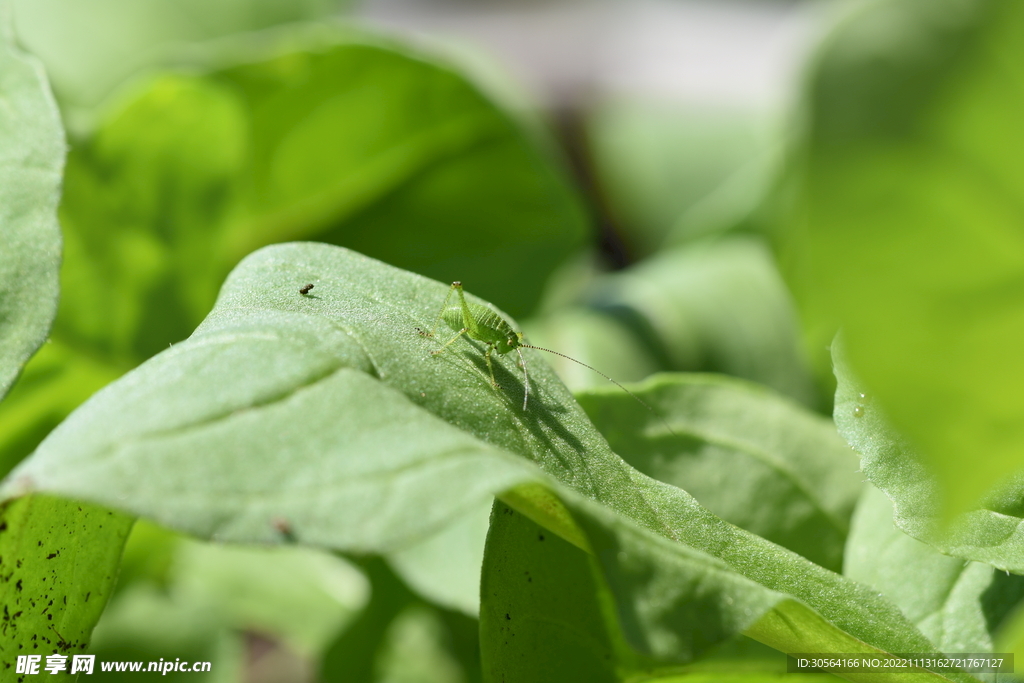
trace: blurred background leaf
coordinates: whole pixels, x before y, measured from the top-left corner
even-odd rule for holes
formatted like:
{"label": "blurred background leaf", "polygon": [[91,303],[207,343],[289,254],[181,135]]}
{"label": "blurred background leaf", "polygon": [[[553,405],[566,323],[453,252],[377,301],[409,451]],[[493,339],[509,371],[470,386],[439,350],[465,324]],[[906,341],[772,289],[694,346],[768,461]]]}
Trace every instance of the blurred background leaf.
{"label": "blurred background leaf", "polygon": [[[668,244],[684,242],[730,228],[755,206],[766,179],[765,162],[775,141],[770,118],[762,112],[742,108],[686,106],[676,103],[610,99],[595,106],[588,116],[588,131],[595,168],[617,223],[623,230],[627,249],[634,259],[652,255]],[[730,193],[729,206],[716,215],[712,210],[716,193]]]}
{"label": "blurred background leaf", "polygon": [[780,229],[781,258],[818,358],[841,324],[851,365],[899,430],[916,444],[924,461],[937,472],[947,515],[967,509],[996,482],[1019,471],[1024,438],[1024,357],[1016,350],[1024,344],[1024,202],[1024,173],[1021,168],[1024,60],[1024,6],[1012,0],[959,1],[886,0],[867,4],[851,15],[829,39],[815,63],[806,104],[808,127],[792,160],[787,191],[791,200]]}
{"label": "blurred background leaf", "polygon": [[[338,630],[353,621],[368,600],[368,584],[360,571],[346,560],[310,548],[229,546],[201,543],[161,529],[141,520],[128,541],[118,589],[94,635],[90,651],[103,661],[155,661],[171,654],[184,660],[213,662],[210,674],[170,673],[165,678],[185,680],[189,678],[213,681],[261,680],[259,675],[270,675],[272,680],[306,680],[312,676],[311,667]],[[127,680],[139,673],[103,674],[103,680]]]}
{"label": "blurred background leaf", "polygon": [[199,0],[99,0],[85,4],[69,0],[11,0],[15,14],[17,31],[21,43],[44,62],[58,95],[65,107],[93,107],[125,80],[141,69],[159,64],[176,51],[196,42],[285,23],[328,17],[349,5],[349,0],[220,0],[212,3]]}
{"label": "blurred background leaf", "polygon": [[[655,370],[724,373],[758,382],[816,409],[822,405],[821,395],[805,359],[792,302],[768,250],[760,237],[736,235],[709,239],[666,250],[622,272],[584,279],[571,294],[552,291],[542,314],[524,325],[533,343],[557,350],[592,366],[620,381],[639,381]],[[600,375],[554,356],[550,362],[571,386],[578,388],[607,384]],[[558,299],[568,300],[568,305],[559,305]]]}

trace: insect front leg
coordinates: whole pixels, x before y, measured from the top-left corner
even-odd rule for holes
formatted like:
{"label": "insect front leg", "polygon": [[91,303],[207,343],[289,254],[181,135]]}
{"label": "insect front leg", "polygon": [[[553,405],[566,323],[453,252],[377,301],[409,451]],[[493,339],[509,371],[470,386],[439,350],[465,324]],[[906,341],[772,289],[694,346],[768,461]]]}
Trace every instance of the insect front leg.
{"label": "insect front leg", "polygon": [[462,295],[462,284],[459,280],[452,283],[445,300],[441,307],[437,316],[429,332],[425,333],[420,330],[420,333],[428,337],[433,337],[441,321],[453,293],[457,288]]}

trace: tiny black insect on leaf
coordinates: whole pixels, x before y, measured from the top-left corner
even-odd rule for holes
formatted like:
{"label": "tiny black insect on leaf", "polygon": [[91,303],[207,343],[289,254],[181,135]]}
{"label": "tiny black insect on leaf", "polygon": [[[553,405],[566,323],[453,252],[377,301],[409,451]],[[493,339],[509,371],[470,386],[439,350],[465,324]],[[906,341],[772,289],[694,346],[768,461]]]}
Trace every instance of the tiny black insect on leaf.
{"label": "tiny black insect on leaf", "polygon": [[306,285],[299,289],[299,293],[305,295],[309,293],[313,288],[315,284],[306,284]]}

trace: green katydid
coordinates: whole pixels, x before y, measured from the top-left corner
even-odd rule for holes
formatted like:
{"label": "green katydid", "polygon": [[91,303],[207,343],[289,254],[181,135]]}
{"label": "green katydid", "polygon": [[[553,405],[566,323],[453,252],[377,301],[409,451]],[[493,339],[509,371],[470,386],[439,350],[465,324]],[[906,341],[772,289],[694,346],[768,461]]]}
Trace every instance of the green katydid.
{"label": "green katydid", "polygon": [[[431,352],[432,356],[444,353],[448,347],[464,335],[488,345],[484,357],[489,371],[492,386],[498,388],[491,360],[491,353],[503,355],[515,349],[519,356],[524,375],[524,393],[523,410],[526,411],[530,389],[526,363],[521,348],[532,349],[548,352],[576,363],[593,371],[613,383],[635,399],[653,414],[658,415],[650,406],[614,379],[585,363],[553,350],[525,343],[522,333],[518,332],[495,311],[485,306],[467,301],[460,280],[452,283],[447,296],[430,331],[426,332],[419,328],[415,328],[424,337],[433,337],[439,323],[443,321],[457,333],[438,349]],[[449,305],[452,295],[458,293],[458,304]],[[666,425],[671,433],[671,426]]]}

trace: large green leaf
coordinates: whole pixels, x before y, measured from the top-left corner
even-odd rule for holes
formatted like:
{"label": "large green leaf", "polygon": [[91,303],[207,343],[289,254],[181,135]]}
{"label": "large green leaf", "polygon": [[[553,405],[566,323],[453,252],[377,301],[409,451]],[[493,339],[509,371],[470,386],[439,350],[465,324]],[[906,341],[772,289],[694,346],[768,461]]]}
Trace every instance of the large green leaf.
{"label": "large green leaf", "polygon": [[684,489],[715,514],[732,523],[801,554],[827,568],[840,571],[850,516],[861,487],[856,457],[836,434],[833,423],[761,386],[721,376],[665,374],[634,387],[633,391],[651,410],[615,386],[578,393],[576,397],[616,453],[641,472]]}
{"label": "large green leaf", "polygon": [[92,631],[114,587],[123,546],[134,518],[90,504],[73,502],[50,496],[34,495],[5,503],[0,509],[0,632],[3,658],[0,665],[4,680],[12,680],[15,654],[46,655],[57,653],[69,656],[67,669],[54,680],[73,680],[78,677],[70,675],[70,655],[87,653]]}
{"label": "large green leaf", "polygon": [[[214,311],[190,339],[166,351],[99,392],[65,422],[4,482],[4,496],[40,490],[109,503],[196,535],[225,541],[300,542],[359,552],[388,552],[409,544],[496,493],[512,507],[594,554],[630,646],[649,656],[686,661],[740,630],[783,651],[930,651],[933,647],[892,605],[866,589],[711,514],[681,489],[649,479],[617,458],[551,370],[529,349],[530,403],[522,410],[523,374],[509,355],[492,358],[498,387],[492,386],[481,343],[458,339],[437,356],[447,335],[423,336],[416,328],[430,328],[449,287],[342,249],[313,243],[268,247],[247,258],[228,279]],[[308,296],[297,291],[305,282],[317,285]],[[708,633],[706,617],[720,625]]]}
{"label": "large green leaf", "polygon": [[53,333],[61,348],[26,371],[34,379],[0,413],[0,471],[6,471],[73,407],[105,383],[192,332],[211,307],[224,277],[243,255],[267,243],[304,236],[345,244],[441,279],[460,279],[518,312],[531,309],[549,272],[582,241],[584,227],[577,199],[536,141],[457,73],[397,44],[334,29],[309,27],[235,40],[185,73],[157,75],[111,105],[92,134],[77,143],[69,157],[61,215],[66,227],[67,252],[62,277],[64,295]]}
{"label": "large green leaf", "polygon": [[942,491],[932,468],[920,457],[918,449],[904,436],[893,429],[884,410],[874,394],[870,393],[853,375],[845,358],[845,344],[837,341],[833,346],[835,372],[838,383],[835,404],[835,421],[840,433],[861,456],[864,474],[894,502],[894,522],[910,535],[935,546],[945,553],[966,559],[985,562],[998,568],[1024,574],[1024,485],[1019,477],[1008,481],[987,495],[980,506],[957,517],[948,529],[941,514]]}
{"label": "large green leaf", "polygon": [[844,568],[845,575],[876,588],[898,605],[923,633],[929,636],[942,653],[983,653],[993,651],[993,636],[1010,612],[1024,597],[1024,577],[1004,573],[986,564],[974,562],[966,563],[959,559],[940,554],[936,549],[905,534],[892,524],[892,504],[880,490],[868,487],[855,512]]}
{"label": "large green leaf", "polygon": [[15,49],[8,22],[9,4],[0,2],[0,400],[5,396],[26,362],[45,340],[56,312],[61,248],[60,229],[56,219],[65,149],[63,130],[45,75],[37,62]]}
{"label": "large green leaf", "polygon": [[1016,350],[1024,344],[1024,170],[1019,152],[1024,140],[1024,5],[1014,0],[887,0],[871,3],[846,21],[826,44],[814,70],[807,104],[810,126],[790,171],[792,206],[781,237],[784,269],[800,305],[815,348],[824,348],[841,324],[847,341],[851,364],[897,428],[918,445],[922,459],[932,464],[950,514],[970,508],[985,491],[1019,469],[1024,440],[1024,357]]}

